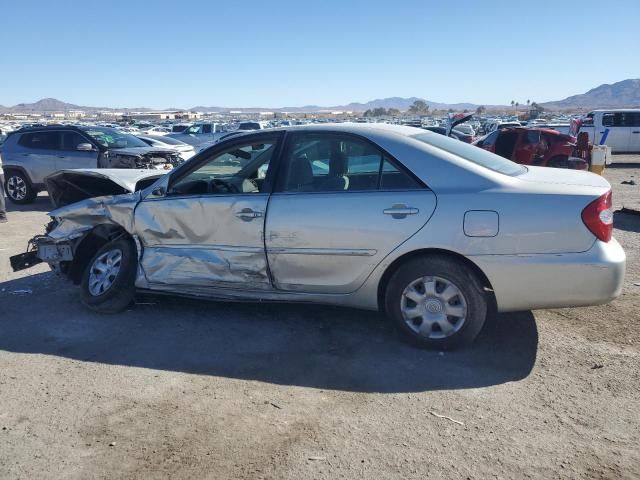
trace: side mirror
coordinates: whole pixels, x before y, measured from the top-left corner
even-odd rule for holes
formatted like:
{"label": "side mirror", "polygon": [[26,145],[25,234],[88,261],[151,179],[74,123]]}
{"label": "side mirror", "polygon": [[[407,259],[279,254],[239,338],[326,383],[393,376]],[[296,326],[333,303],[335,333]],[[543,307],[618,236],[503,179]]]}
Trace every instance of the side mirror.
{"label": "side mirror", "polygon": [[94,149],[93,145],[89,143],[81,143],[77,145],[76,149],[79,151],[93,151]]}
{"label": "side mirror", "polygon": [[156,188],[151,192],[153,196],[160,197],[164,196],[166,192],[165,188],[161,186]]}

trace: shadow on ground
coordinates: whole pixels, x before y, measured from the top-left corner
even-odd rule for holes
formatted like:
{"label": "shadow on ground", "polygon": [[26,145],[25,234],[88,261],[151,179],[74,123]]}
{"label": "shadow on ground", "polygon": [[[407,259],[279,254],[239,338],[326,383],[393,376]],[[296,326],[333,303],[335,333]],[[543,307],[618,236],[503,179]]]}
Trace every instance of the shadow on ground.
{"label": "shadow on ground", "polygon": [[638,233],[640,232],[640,212],[634,212],[629,209],[625,212],[623,208],[623,210],[614,211],[614,228],[621,230]]}
{"label": "shadow on ground", "polygon": [[6,199],[6,207],[8,212],[13,212],[17,211],[24,212],[33,211],[44,212],[48,212],[54,209],[54,208],[47,194],[40,193],[32,203],[21,205],[16,204]]}
{"label": "shadow on ground", "polygon": [[[143,296],[131,310],[118,315],[102,316],[86,311],[78,302],[76,288],[62,283],[51,273],[41,273],[33,276],[0,284],[0,349],[12,352],[52,355],[84,361],[261,381],[277,384],[362,392],[411,392],[444,389],[462,389],[488,386],[523,379],[530,373],[536,358],[538,335],[532,312],[497,315],[493,324],[471,347],[447,353],[419,350],[401,343],[382,316],[372,312],[313,305],[224,303],[199,301],[160,296]],[[24,289],[29,293],[10,293]]]}

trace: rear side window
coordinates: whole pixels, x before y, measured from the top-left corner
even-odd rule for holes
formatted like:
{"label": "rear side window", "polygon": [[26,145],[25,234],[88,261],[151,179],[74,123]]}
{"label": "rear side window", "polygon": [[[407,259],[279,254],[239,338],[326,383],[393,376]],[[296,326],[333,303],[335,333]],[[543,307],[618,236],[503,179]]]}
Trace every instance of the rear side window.
{"label": "rear side window", "polygon": [[18,143],[27,148],[47,150],[56,150],[60,149],[61,141],[61,132],[34,132],[32,133],[26,133],[22,135]]}
{"label": "rear side window", "polygon": [[383,151],[365,140],[339,134],[300,134],[292,138],[285,153],[284,173],[278,190],[286,192],[323,192],[387,190],[392,189],[418,189],[425,188],[417,179],[389,159]]}

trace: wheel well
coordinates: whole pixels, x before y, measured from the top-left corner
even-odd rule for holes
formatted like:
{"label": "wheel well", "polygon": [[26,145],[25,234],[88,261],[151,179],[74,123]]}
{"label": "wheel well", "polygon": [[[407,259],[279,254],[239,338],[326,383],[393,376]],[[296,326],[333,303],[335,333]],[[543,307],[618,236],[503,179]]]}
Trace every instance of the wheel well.
{"label": "wheel well", "polygon": [[3,166],[5,181],[6,181],[8,177],[10,172],[16,172],[22,174],[25,178],[31,187],[33,187],[33,183],[31,179],[31,178],[27,172],[23,167],[15,166]]}
{"label": "wheel well", "polygon": [[73,260],[69,264],[67,272],[69,278],[76,284],[80,283],[83,274],[90,260],[101,247],[111,241],[121,237],[129,238],[133,243],[133,238],[121,227],[113,225],[98,225],[86,235],[76,247]]}
{"label": "wheel well", "polygon": [[385,312],[385,294],[388,282],[392,276],[401,266],[417,257],[426,256],[433,256],[446,257],[464,265],[470,270],[475,273],[486,293],[489,304],[489,308],[495,311],[496,305],[495,297],[491,283],[482,270],[473,262],[464,256],[460,254],[447,250],[441,249],[419,249],[405,254],[393,261],[385,271],[378,285],[378,307],[381,312]]}

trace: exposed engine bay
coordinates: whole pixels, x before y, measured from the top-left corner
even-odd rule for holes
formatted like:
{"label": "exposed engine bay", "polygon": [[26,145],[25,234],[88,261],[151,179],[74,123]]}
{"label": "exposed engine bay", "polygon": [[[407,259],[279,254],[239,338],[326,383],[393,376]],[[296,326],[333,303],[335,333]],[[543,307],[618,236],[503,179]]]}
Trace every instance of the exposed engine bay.
{"label": "exposed engine bay", "polygon": [[177,152],[168,150],[151,150],[144,152],[134,151],[139,149],[114,149],[103,152],[98,159],[98,168],[111,168],[144,169],[169,170],[181,165],[184,161]]}

